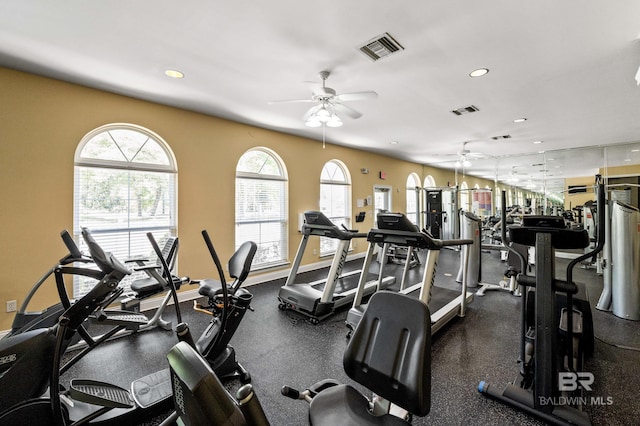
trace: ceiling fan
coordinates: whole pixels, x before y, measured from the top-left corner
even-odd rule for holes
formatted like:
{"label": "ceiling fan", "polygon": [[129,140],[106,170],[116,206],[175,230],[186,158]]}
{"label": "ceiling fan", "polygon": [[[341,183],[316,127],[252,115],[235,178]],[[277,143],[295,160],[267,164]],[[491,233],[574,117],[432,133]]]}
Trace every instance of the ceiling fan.
{"label": "ceiling fan", "polygon": [[486,158],[486,155],[479,152],[472,152],[467,148],[467,144],[472,141],[467,141],[462,143],[462,149],[455,154],[444,154],[446,155],[458,157],[455,161],[455,168],[468,168],[472,166],[471,160],[475,158]]}
{"label": "ceiling fan", "polygon": [[322,82],[322,86],[313,91],[311,98],[304,99],[282,100],[270,101],[269,104],[286,103],[316,103],[303,115],[303,120],[308,127],[319,127],[325,125],[331,127],[338,127],[343,124],[339,114],[342,114],[354,119],[361,117],[362,113],[344,104],[345,102],[361,100],[374,99],[379,95],[374,91],[366,91],[338,94],[335,89],[326,86],[326,80],[330,76],[330,72],[325,70],[320,72],[318,75]]}

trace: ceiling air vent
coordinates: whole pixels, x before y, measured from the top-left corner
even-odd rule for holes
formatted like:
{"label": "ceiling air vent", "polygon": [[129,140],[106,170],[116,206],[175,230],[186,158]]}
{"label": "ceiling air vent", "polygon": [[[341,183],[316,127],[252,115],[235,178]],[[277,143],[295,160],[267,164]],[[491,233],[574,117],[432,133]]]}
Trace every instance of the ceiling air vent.
{"label": "ceiling air vent", "polygon": [[389,33],[385,33],[368,41],[358,48],[362,52],[373,61],[376,61],[385,57],[389,56],[402,50],[405,48],[397,42]]}
{"label": "ceiling air vent", "polygon": [[454,114],[458,116],[479,111],[479,110],[480,109],[473,105],[472,105],[460,108],[450,111]]}
{"label": "ceiling air vent", "polygon": [[491,137],[492,140],[496,140],[509,139],[511,138],[511,135],[501,135],[497,136]]}

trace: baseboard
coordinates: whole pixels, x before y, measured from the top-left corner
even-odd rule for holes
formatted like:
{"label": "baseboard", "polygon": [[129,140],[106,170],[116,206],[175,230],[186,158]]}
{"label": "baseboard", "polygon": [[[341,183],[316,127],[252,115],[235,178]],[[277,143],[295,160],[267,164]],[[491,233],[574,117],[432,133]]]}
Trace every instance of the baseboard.
{"label": "baseboard", "polygon": [[[256,273],[250,276],[245,282],[245,286],[252,286],[279,279],[286,278],[289,272],[288,268],[264,273]],[[140,311],[146,311],[156,309],[162,304],[163,297],[154,297],[140,301]],[[315,263],[304,265],[299,268],[299,273],[307,272],[324,268],[329,267],[333,258],[329,258]],[[201,297],[198,292],[198,288],[194,287],[188,290],[179,292],[178,297],[179,302],[184,302],[197,299]],[[348,261],[364,258],[365,252],[349,255],[347,258]],[[6,336],[11,330],[0,331],[0,339]],[[168,303],[173,305],[173,299]]]}

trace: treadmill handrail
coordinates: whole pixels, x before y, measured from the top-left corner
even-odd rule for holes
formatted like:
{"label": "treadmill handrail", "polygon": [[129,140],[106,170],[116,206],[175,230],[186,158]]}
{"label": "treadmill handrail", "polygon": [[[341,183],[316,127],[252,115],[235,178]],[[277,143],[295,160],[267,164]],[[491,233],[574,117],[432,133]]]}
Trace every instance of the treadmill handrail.
{"label": "treadmill handrail", "polygon": [[302,233],[305,235],[309,235],[324,236],[337,239],[344,240],[349,240],[355,238],[366,238],[368,233],[362,233],[355,230],[345,230],[341,229],[337,226],[333,225],[331,226],[327,225],[309,224],[305,223],[302,227]]}
{"label": "treadmill handrail", "polygon": [[452,239],[444,240],[435,238],[423,231],[421,232],[403,231],[387,229],[371,229],[367,235],[367,241],[375,243],[387,243],[420,248],[425,248],[429,250],[438,250],[446,246],[468,245],[473,244],[473,240],[469,239]]}

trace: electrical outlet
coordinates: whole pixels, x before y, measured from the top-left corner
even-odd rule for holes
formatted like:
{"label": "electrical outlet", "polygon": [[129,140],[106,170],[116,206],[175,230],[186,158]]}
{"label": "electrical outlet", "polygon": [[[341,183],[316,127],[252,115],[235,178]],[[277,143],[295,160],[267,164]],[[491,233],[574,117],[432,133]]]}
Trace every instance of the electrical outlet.
{"label": "electrical outlet", "polygon": [[17,310],[17,301],[15,300],[11,300],[6,302],[6,313],[18,311]]}

